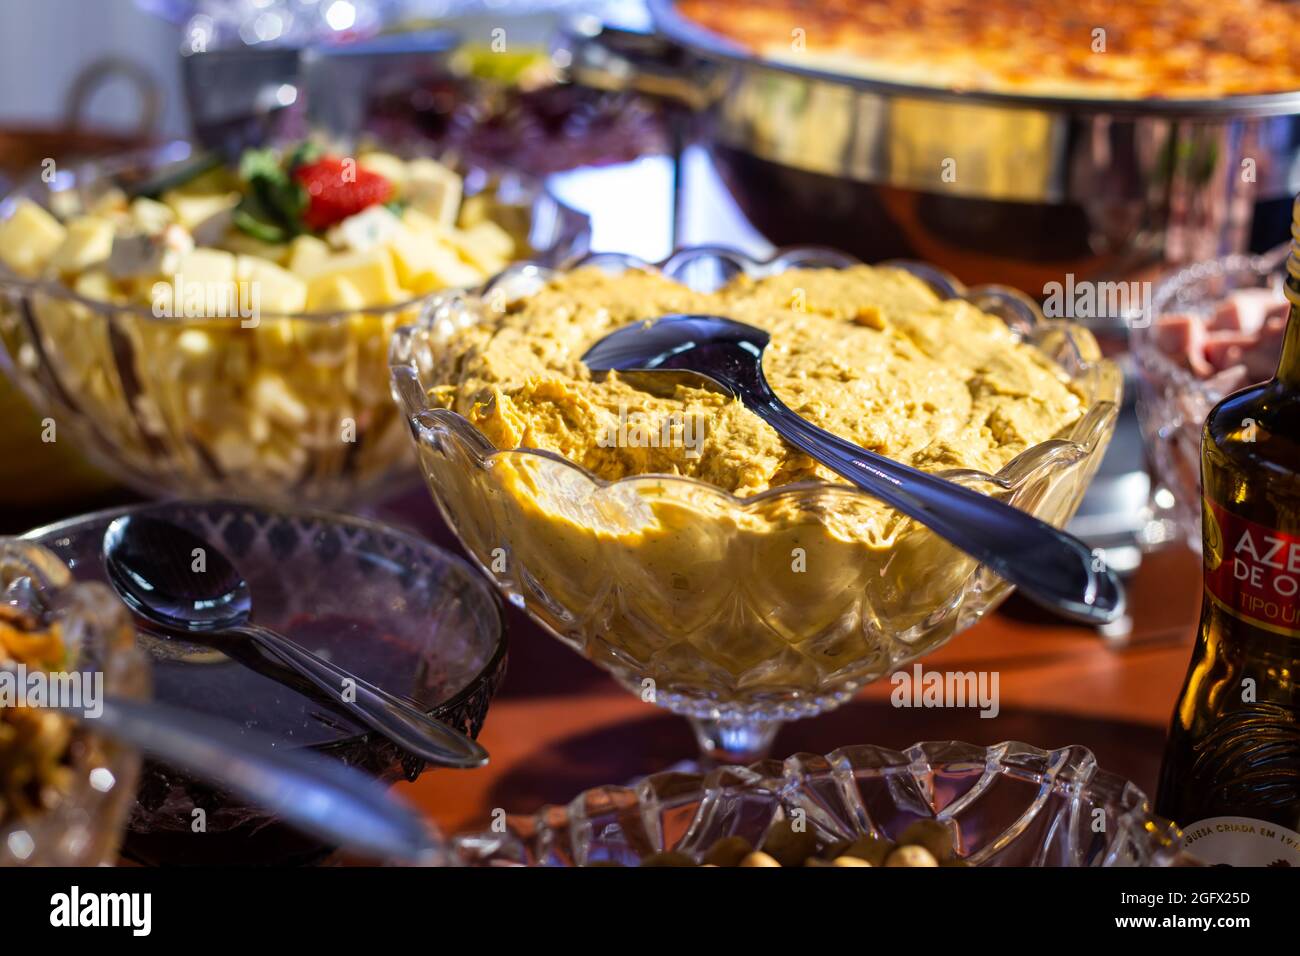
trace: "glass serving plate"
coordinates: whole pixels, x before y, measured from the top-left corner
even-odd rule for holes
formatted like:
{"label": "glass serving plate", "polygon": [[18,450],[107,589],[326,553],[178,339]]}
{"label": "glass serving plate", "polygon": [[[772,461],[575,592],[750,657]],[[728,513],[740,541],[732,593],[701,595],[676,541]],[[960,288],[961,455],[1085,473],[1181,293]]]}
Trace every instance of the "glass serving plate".
{"label": "glass serving plate", "polygon": [[[145,494],[235,498],[282,504],[340,504],[410,473],[410,456],[401,415],[391,401],[385,361],[389,337],[396,327],[415,320],[428,295],[404,303],[343,313],[261,314],[255,327],[243,327],[239,317],[159,317],[147,306],[124,306],[83,298],[59,282],[24,280],[0,266],[0,366],[43,414],[108,472]],[[476,171],[467,174],[466,193],[490,196],[491,216],[533,254],[556,262],[585,250],[589,232],[587,217],[562,205],[533,181]],[[0,202],[0,220],[7,216],[18,196],[57,208],[61,195],[75,193],[90,199],[120,181],[143,177],[188,158],[191,144],[175,142],[156,148],[61,169],[49,184],[37,177]]]}
{"label": "glass serving plate", "polygon": [[[507,668],[507,645],[499,597],[466,561],[411,533],[361,518],[297,509],[267,509],[244,503],[170,501],[90,514],[31,531],[27,537],[44,545],[82,581],[106,582],[101,554],[104,531],[120,514],[145,515],[181,525],[224,551],[250,586],[254,620],[393,693],[415,702],[423,711],[475,738]],[[152,662],[156,700],[264,734],[286,746],[324,753],[386,782],[417,779],[427,765],[332,705],[315,688],[258,652],[226,644],[158,635],[141,621],[139,643]],[[152,760],[146,762],[123,848],[128,857],[151,864],[278,863],[316,861],[331,850],[316,838],[303,835],[237,796]],[[194,832],[194,812],[205,812],[205,830]]]}
{"label": "glass serving plate", "polygon": [[[897,514],[891,544],[870,546],[842,530],[854,519],[878,512],[882,505],[854,487],[813,481],[781,486],[745,499],[693,478],[648,474],[607,482],[558,455],[532,449],[498,450],[464,417],[427,401],[433,356],[453,346],[457,330],[479,320],[487,310],[537,288],[552,272],[536,264],[510,268],[477,293],[441,297],[416,324],[397,331],[390,354],[395,392],[410,423],[424,475],[441,514],[500,589],[554,635],[607,670],[632,692],[692,719],[705,756],[745,763],[764,753],[779,722],[817,714],[845,702],[862,686],[939,647],[1007,597],[1010,586],[921,525]],[[1117,366],[1101,358],[1091,333],[1074,323],[1046,320],[1028,297],[1003,287],[964,288],[955,278],[928,265],[896,262],[947,298],[960,297],[999,317],[1063,368],[1085,397],[1086,411],[1064,436],[1027,449],[995,475],[958,469],[941,473],[1062,527],[1076,510],[1114,428],[1123,381]],[[821,248],[794,248],[761,263],[730,250],[694,247],[652,266],[626,256],[596,255],[581,262],[616,270],[653,267],[695,289],[710,290],[741,271],[760,277],[794,267],[844,268],[856,260]],[[802,549],[812,573],[791,574],[794,549]],[[659,525],[660,515],[676,518],[672,534]],[[739,578],[735,589],[716,586],[726,576]]]}
{"label": "glass serving plate", "polygon": [[[1131,329],[1130,342],[1139,386],[1137,411],[1158,484],[1155,494],[1157,513],[1172,518],[1180,537],[1198,554],[1201,548],[1201,512],[1200,479],[1202,430],[1209,412],[1231,391],[1241,384],[1238,376],[1232,389],[1224,388],[1222,375],[1205,379],[1192,374],[1184,365],[1161,349],[1155,330],[1162,314],[1185,313],[1208,316],[1229,295],[1239,289],[1277,288],[1279,301],[1284,301],[1280,286],[1285,277],[1285,256],[1291,248],[1289,243],[1277,250],[1260,256],[1233,255],[1200,262],[1173,273],[1155,288],[1149,312]],[[1160,494],[1167,491],[1171,500]]]}
{"label": "glass serving plate", "polygon": [[1048,752],[1022,743],[1006,742],[987,747],[957,742],[923,742],[899,752],[873,746],[844,747],[824,756],[808,754],[713,770],[706,775],[670,772],[654,774],[630,786],[605,786],[585,791],[566,806],[547,806],[533,816],[508,816],[505,832],[475,831],[452,838],[452,862],[470,866],[582,866],[594,864],[636,865],[646,854],[675,850],[699,860],[718,839],[737,835],[758,848],[773,821],[800,819],[821,844],[872,836],[896,840],[914,821],[935,819],[951,827],[959,858],[974,866],[1147,866],[1196,865],[1196,861],[1181,849],[1182,835],[1175,825],[1154,815],[1145,794],[1131,782],[1099,768],[1091,752],[1077,745]]}
{"label": "glass serving plate", "polygon": [[[34,616],[44,627],[57,622],[71,655],[70,671],[103,674],[103,694],[140,700],[149,696],[150,674],[147,658],[137,647],[127,610],[103,584],[76,582],[62,562],[49,551],[33,543],[0,537],[0,600]],[[47,811],[0,824],[0,866],[99,866],[114,862],[134,796],[141,762],[136,750],[93,734],[93,720],[74,729],[70,752],[71,786]]]}

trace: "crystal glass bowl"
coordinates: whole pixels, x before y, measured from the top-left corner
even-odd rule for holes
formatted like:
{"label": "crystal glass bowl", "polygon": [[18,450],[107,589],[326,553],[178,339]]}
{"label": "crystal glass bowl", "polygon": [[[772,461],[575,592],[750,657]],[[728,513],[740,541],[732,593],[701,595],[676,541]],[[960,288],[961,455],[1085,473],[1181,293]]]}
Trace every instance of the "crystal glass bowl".
{"label": "crystal glass bowl", "polygon": [[[83,298],[60,283],[23,280],[0,266],[0,364],[37,408],[108,472],[148,495],[216,496],[289,504],[339,504],[411,471],[401,415],[391,402],[385,358],[392,330],[416,318],[425,299],[350,312],[259,316],[256,326],[245,327],[238,317],[157,317],[148,306],[121,306]],[[466,184],[491,196],[492,215],[538,256],[562,258],[584,250],[589,231],[585,216],[565,207],[534,183],[511,178],[489,179],[479,171]],[[153,173],[189,156],[190,144],[177,142],[148,151],[63,169],[48,183],[38,177],[0,203],[0,220],[9,215],[19,195],[55,208],[69,190],[90,200],[114,184]]]}
{"label": "crystal glass bowl", "polygon": [[[415,701],[424,711],[472,736],[478,735],[506,668],[506,643],[499,596],[466,561],[409,532],[364,519],[307,510],[267,509],[244,503],[171,501],[91,514],[29,532],[28,537],[45,545],[83,581],[106,581],[100,554],[104,530],[119,514],[147,514],[186,527],[225,552],[251,587],[254,622],[268,626],[387,690]],[[141,624],[139,643],[152,659],[156,700],[269,735],[287,746],[309,748],[331,756],[387,782],[417,778],[426,764],[329,705],[309,684],[257,655],[226,645],[158,636]],[[152,760],[146,765],[126,836],[125,852],[137,861],[162,864],[307,862],[322,858],[331,848],[296,832],[239,798]],[[206,831],[193,832],[195,809],[204,810]]]}
{"label": "crystal glass bowl", "polygon": [[[137,647],[127,610],[103,584],[76,582],[63,563],[51,552],[31,542],[0,537],[0,601],[32,615],[45,627],[56,623],[72,657],[68,671],[102,675],[103,694],[138,699],[149,696],[150,674],[147,658]],[[93,734],[93,720],[74,728],[69,754],[70,786],[48,809],[36,815],[0,822],[0,865],[97,866],[114,862],[135,793],[140,764],[137,751]]]}
{"label": "crystal glass bowl", "polygon": [[[549,270],[531,264],[506,271],[477,294],[447,296],[434,303],[420,323],[397,331],[391,353],[394,388],[411,426],[424,476],[444,519],[508,598],[635,693],[693,719],[705,752],[743,762],[763,753],[779,721],[812,715],[843,703],[861,686],[931,651],[974,622],[1007,595],[1010,586],[924,527],[891,513],[885,526],[893,529],[888,546],[856,540],[852,519],[880,511],[880,504],[854,487],[803,481],[742,499],[697,479],[643,474],[608,483],[560,456],[532,449],[498,450],[464,416],[431,406],[429,371],[439,350],[454,349],[456,330],[544,282]],[[1117,367],[1101,358],[1090,332],[1072,323],[1046,320],[1026,296],[1001,287],[964,288],[955,278],[923,264],[893,263],[930,283],[942,298],[961,297],[1006,320],[1021,336],[1059,364],[1085,397],[1085,412],[1063,437],[1026,449],[995,476],[962,469],[942,473],[1061,527],[1074,514],[1114,428],[1122,385]],[[708,290],[741,271],[760,276],[795,267],[844,267],[854,260],[822,249],[791,249],[761,263],[724,249],[683,249],[656,268],[691,287]],[[627,257],[603,255],[585,261],[616,270],[648,266]],[[794,554],[802,554],[810,573],[791,573]]]}
{"label": "crystal glass bowl", "polygon": [[545,807],[535,815],[507,817],[506,830],[463,833],[452,839],[452,861],[469,866],[581,866],[601,863],[635,866],[645,855],[666,850],[681,852],[697,860],[719,839],[737,835],[758,848],[773,821],[801,819],[821,844],[871,835],[896,840],[914,821],[935,819],[953,830],[959,859],[976,866],[1159,866],[1196,864],[1181,848],[1182,836],[1175,825],[1152,814],[1147,797],[1134,784],[1099,768],[1091,752],[1077,745],[1049,752],[1022,743],[1008,742],[986,747],[956,742],[925,742],[899,752],[873,746],[844,747],[824,756],[798,753],[782,762],[767,760],[745,767],[722,767],[705,775],[669,772],[654,774],[630,786],[607,786],[585,791],[566,806]]}
{"label": "crystal glass bowl", "polygon": [[1191,373],[1178,358],[1163,351],[1155,331],[1162,316],[1177,313],[1209,317],[1217,305],[1233,292],[1241,289],[1276,288],[1282,302],[1281,283],[1285,277],[1285,254],[1289,244],[1280,251],[1259,256],[1233,255],[1197,263],[1176,272],[1161,281],[1152,294],[1150,307],[1131,329],[1130,340],[1139,389],[1137,411],[1157,482],[1156,503],[1162,513],[1172,518],[1180,537],[1197,553],[1201,547],[1200,457],[1203,425],[1210,411],[1228,394],[1220,377],[1202,379]]}

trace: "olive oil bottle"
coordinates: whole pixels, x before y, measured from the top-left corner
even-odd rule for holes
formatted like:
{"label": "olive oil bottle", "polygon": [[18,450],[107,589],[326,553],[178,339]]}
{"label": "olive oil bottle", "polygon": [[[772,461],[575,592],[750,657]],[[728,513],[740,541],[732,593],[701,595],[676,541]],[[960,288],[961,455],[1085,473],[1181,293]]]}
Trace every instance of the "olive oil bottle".
{"label": "olive oil bottle", "polygon": [[1276,377],[1223,399],[1208,416],[1203,432],[1202,465],[1204,591],[1199,631],[1190,666],[1174,711],[1160,779],[1156,810],[1184,828],[1190,852],[1215,865],[1300,866],[1300,201],[1295,202],[1286,293],[1291,306]]}

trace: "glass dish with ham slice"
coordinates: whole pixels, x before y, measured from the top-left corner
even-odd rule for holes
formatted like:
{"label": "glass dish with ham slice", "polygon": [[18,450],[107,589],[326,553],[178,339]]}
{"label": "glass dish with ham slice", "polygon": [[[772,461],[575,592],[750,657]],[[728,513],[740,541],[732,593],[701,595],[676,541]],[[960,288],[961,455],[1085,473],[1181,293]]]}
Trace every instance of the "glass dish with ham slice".
{"label": "glass dish with ham slice", "polygon": [[1157,286],[1148,309],[1133,326],[1131,344],[1138,384],[1138,412],[1152,465],[1156,507],[1175,522],[1178,532],[1195,551],[1201,547],[1199,489],[1201,430],[1207,414],[1225,395],[1272,377],[1276,368],[1289,308],[1282,290],[1288,245],[1261,256],[1233,256],[1197,263],[1169,276]]}

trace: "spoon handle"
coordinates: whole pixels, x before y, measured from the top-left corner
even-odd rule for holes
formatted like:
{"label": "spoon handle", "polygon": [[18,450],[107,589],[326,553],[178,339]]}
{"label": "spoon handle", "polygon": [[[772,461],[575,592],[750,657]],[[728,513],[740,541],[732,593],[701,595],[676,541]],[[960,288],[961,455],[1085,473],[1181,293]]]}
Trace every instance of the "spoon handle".
{"label": "spoon handle", "polygon": [[235,793],[322,840],[370,856],[414,862],[427,861],[436,846],[429,830],[416,813],[391,797],[379,783],[337,761],[305,750],[275,749],[269,738],[218,720],[163,705],[110,697],[103,700],[102,713],[92,719],[76,708],[60,709],[92,730],[123,741],[169,764]]}
{"label": "spoon handle", "polygon": [[787,441],[874,496],[920,522],[984,564],[1040,604],[1091,625],[1112,621],[1124,611],[1124,592],[1116,576],[1109,569],[1095,566],[1095,558],[1082,542],[1023,511],[968,488],[880,456],[817,427],[783,404],[768,388],[766,396],[745,403]]}
{"label": "spoon handle", "polygon": [[[286,637],[264,627],[250,624],[232,628],[232,632],[246,636],[269,654],[334,698],[358,719],[410,752],[437,765],[461,768],[480,767],[488,761],[488,754],[479,744],[459,731],[425,714],[407,702],[309,651]],[[345,691],[351,691],[352,700],[345,698]]]}

